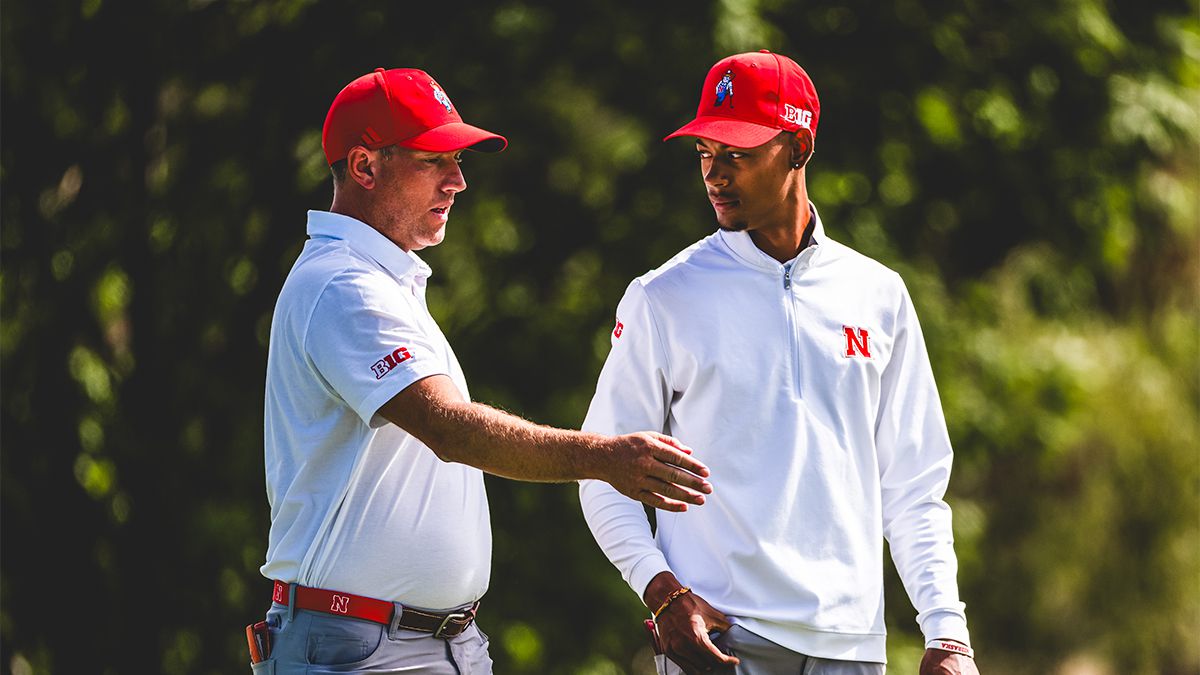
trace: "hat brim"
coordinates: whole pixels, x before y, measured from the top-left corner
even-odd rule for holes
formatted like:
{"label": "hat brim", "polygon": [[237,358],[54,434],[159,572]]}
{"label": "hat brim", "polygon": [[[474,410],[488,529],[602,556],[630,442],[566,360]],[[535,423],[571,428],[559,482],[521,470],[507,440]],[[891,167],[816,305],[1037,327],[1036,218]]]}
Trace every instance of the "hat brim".
{"label": "hat brim", "polygon": [[466,149],[490,153],[503,151],[507,146],[507,140],[502,136],[462,122],[451,122],[423,132],[417,135],[398,142],[399,146],[430,152],[452,152]]}
{"label": "hat brim", "polygon": [[765,144],[784,130],[778,128],[770,127],[740,120],[721,117],[698,117],[663,139],[665,141],[677,137],[686,136],[703,138],[728,146],[743,148],[752,148]]}

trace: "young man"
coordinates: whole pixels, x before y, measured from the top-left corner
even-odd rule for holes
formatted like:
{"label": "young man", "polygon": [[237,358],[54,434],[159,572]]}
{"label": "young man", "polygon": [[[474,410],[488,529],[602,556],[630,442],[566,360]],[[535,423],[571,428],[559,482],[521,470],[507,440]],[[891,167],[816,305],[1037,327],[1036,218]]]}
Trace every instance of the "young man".
{"label": "young man", "polygon": [[674,439],[657,433],[635,433],[616,437],[540,426],[470,400],[461,367],[425,305],[425,289],[431,270],[414,252],[442,241],[452,205],[466,185],[459,163],[464,149],[496,153],[507,145],[505,138],[464,123],[443,89],[426,72],[412,69],[378,70],[350,82],[331,103],[323,130],[323,147],[335,178],[331,211],[309,211],[307,243],[284,284],[273,317],[267,371],[265,415],[265,460],[271,527],[263,574],[276,582],[266,627],[271,645],[257,669],[277,673],[409,672],[459,674],[492,672],[486,639],[472,621],[490,576],[491,534],[482,472],[531,481],[603,480],[648,506],[679,511],[705,500],[707,469]]}
{"label": "young man", "polygon": [[716,492],[697,513],[659,515],[653,537],[641,506],[600,482],[581,482],[582,509],[599,544],[653,613],[664,654],[686,672],[795,673],[810,675],[882,674],[886,660],[882,555],[886,537],[928,643],[921,675],[974,673],[963,603],[959,602],[949,508],[943,500],[951,465],[951,449],[919,323],[904,284],[894,272],[830,239],[806,193],[805,168],[811,157],[820,110],[816,90],[806,73],[789,58],[764,51],[720,60],[707,75],[696,118],[669,137],[695,137],[701,175],[720,229],[632,283],[619,305],[612,346],[583,428],[602,433],[655,428],[698,446],[697,456],[713,469]]}

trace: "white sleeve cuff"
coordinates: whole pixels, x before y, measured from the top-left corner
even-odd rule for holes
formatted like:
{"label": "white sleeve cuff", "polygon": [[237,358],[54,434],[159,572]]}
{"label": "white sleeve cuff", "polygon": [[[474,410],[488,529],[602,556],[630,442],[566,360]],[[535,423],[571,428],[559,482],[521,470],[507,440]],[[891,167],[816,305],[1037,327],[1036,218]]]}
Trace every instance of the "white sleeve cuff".
{"label": "white sleeve cuff", "polygon": [[364,422],[372,429],[378,428],[389,422],[378,413],[379,409],[397,395],[416,382],[434,375],[449,375],[444,363],[436,363],[431,360],[426,360],[402,369],[398,368],[389,373],[389,377],[383,379],[378,387],[357,403],[348,402]]}
{"label": "white sleeve cuff", "polygon": [[942,639],[954,640],[967,645],[971,645],[965,617],[962,613],[951,610],[935,610],[919,618],[919,623],[926,641]]}
{"label": "white sleeve cuff", "polygon": [[656,548],[653,553],[647,555],[634,566],[629,575],[629,585],[637,594],[639,599],[643,599],[646,589],[653,578],[662,572],[670,570],[665,558]]}

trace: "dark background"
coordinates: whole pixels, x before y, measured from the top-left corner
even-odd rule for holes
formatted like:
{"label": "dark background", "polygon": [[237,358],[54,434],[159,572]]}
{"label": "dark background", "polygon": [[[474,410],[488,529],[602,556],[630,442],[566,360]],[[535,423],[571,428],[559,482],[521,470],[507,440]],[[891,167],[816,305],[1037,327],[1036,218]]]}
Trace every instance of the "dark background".
{"label": "dark background", "polygon": [[[921,315],[957,454],[951,489],[962,591],[983,673],[1174,674],[1200,671],[1200,460],[1198,456],[1200,235],[1200,22],[1197,2],[759,0],[448,3],[263,1],[11,2],[0,4],[0,382],[0,534],[0,671],[14,673],[246,673],[243,626],[264,614],[270,586],[259,574],[268,524],[262,461],[262,399],[268,329],[275,296],[303,241],[306,209],[329,207],[331,190],[319,133],[329,101],[346,82],[377,67],[421,67],[437,78],[468,121],[507,135],[512,146],[498,156],[469,156],[463,168],[471,188],[458,199],[445,243],[422,253],[434,268],[429,305],[456,348],[476,398],[548,424],[579,425],[607,349],[614,308],[627,282],[715,228],[688,141],[658,142],[692,115],[706,70],[724,55],[770,47],[805,66],[821,94],[822,114],[808,185],[830,235],[902,272]],[[638,673],[647,669],[641,605],[590,539],[572,486],[521,484],[489,478],[495,536],[494,574],[482,617],[499,673]],[[922,649],[912,609],[889,565],[890,672],[914,673]]]}

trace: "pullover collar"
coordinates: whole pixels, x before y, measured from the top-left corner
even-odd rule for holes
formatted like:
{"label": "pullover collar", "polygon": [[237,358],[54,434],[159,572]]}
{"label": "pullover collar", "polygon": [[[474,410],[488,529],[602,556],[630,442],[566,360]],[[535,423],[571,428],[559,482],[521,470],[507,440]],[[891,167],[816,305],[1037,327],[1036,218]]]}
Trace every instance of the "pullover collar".
{"label": "pullover collar", "polygon": [[755,245],[748,232],[743,231],[737,232],[718,230],[718,236],[736,259],[749,266],[774,273],[786,266],[801,268],[810,266],[820,252],[820,245],[825,239],[824,227],[814,205],[809,202],[811,235],[809,246],[799,252],[797,256],[787,263],[781,263],[764,252]]}

